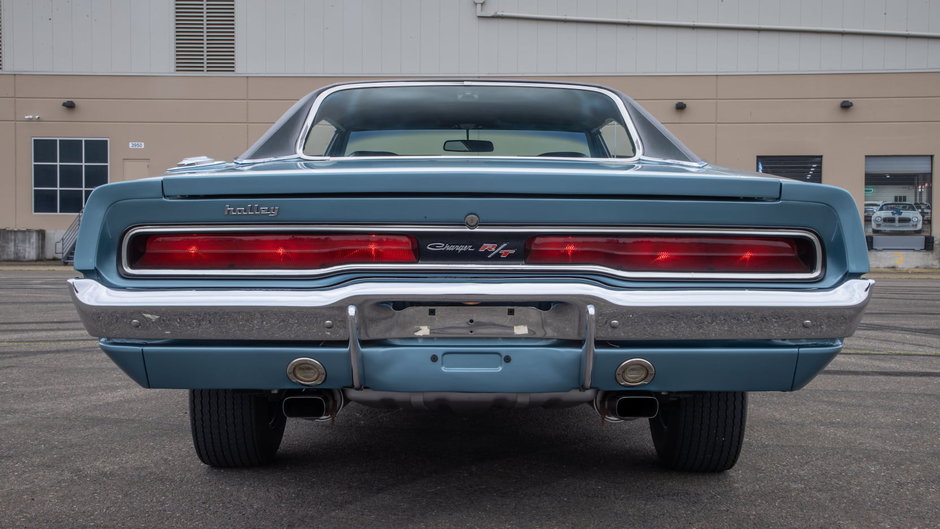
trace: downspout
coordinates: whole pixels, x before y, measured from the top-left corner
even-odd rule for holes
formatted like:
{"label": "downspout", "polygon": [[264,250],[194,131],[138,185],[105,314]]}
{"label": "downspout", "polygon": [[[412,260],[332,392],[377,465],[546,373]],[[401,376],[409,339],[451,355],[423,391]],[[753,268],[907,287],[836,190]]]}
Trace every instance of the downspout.
{"label": "downspout", "polygon": [[725,23],[692,22],[645,20],[574,16],[566,15],[548,15],[499,11],[488,13],[484,12],[483,7],[486,0],[473,0],[476,6],[476,16],[482,18],[499,18],[538,21],[583,23],[691,29],[703,29],[749,31],[758,31],[847,35],[912,38],[940,39],[940,33],[859,29],[770,25],[729,24]]}

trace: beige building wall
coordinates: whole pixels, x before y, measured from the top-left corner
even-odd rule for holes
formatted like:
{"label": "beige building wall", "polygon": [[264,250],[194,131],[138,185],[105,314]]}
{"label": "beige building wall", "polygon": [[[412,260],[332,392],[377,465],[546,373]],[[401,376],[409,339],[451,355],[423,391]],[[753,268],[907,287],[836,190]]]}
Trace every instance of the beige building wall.
{"label": "beige building wall", "polygon": [[15,123],[16,119],[14,109],[14,77],[9,75],[0,75],[0,228],[11,228],[16,226],[16,180],[15,161],[16,157],[15,138]]}
{"label": "beige building wall", "polygon": [[[241,153],[299,97],[319,87],[352,78],[221,76],[141,76],[2,74],[0,82],[0,228],[63,229],[72,221],[74,214],[32,214],[32,137],[110,138],[110,182],[158,174],[186,156],[202,155],[229,160]],[[864,162],[868,155],[940,155],[940,72],[921,73],[761,75],[628,76],[559,77],[554,79],[602,84],[627,92],[641,103],[704,159],[716,164],[754,171],[757,155],[823,155],[823,182],[850,190],[860,205],[864,198]],[[843,110],[838,103],[850,99],[855,106]],[[129,142],[144,142],[143,149],[129,149]],[[61,106],[66,99],[76,102],[73,110]],[[684,111],[674,108],[678,100],[688,104]],[[940,199],[934,184],[931,203]]]}

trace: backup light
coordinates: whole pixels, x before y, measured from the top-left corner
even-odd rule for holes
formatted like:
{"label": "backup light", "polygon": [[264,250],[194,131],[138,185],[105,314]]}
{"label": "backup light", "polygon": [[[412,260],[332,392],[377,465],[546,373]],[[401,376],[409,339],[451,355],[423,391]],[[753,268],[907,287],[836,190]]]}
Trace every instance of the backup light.
{"label": "backup light", "polygon": [[812,273],[816,260],[816,248],[808,238],[794,236],[680,235],[658,234],[621,236],[535,236],[527,242],[526,262],[530,264],[592,264],[620,270],[650,272],[771,273]]}
{"label": "backup light", "polygon": [[416,240],[410,236],[379,234],[293,234],[193,233],[175,234],[141,234],[134,237],[129,246],[127,265],[133,269],[167,270],[174,269],[226,270],[315,269],[347,264],[390,263],[409,263],[417,261]]}
{"label": "backup light", "polygon": [[615,376],[618,383],[624,386],[636,386],[648,384],[655,377],[655,369],[649,361],[641,358],[633,358],[622,363],[616,371]]}
{"label": "backup light", "polygon": [[297,358],[290,362],[287,368],[287,375],[290,380],[301,385],[312,386],[318,385],[324,382],[326,377],[326,372],[321,363],[314,359],[308,358]]}

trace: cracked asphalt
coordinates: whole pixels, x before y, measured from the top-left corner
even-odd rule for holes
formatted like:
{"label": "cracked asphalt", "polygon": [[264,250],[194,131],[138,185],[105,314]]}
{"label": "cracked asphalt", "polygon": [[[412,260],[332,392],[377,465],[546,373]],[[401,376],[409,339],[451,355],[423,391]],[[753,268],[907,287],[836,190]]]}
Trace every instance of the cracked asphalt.
{"label": "cracked asphalt", "polygon": [[590,409],[508,411],[474,416],[374,410],[352,405],[332,423],[289,421],[277,464],[255,470],[217,470],[202,465],[192,452],[185,391],[141,389],[113,365],[84,331],[68,299],[64,279],[76,274],[60,266],[0,266],[0,528],[91,527],[428,527],[655,527],[659,528],[754,527],[937,528],[940,519],[940,272],[913,274],[883,272],[872,274],[878,281],[873,300],[857,334],[846,342],[845,352],[803,390],[792,393],[751,393],[745,448],[735,469],[718,475],[682,474],[658,468],[645,422],[604,426]]}

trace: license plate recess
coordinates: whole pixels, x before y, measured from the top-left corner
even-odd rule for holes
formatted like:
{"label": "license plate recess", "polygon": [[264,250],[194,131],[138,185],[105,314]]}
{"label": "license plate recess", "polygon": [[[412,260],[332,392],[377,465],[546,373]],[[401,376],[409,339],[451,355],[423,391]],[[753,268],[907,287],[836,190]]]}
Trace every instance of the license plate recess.
{"label": "license plate recess", "polygon": [[394,304],[378,304],[370,307],[364,316],[368,327],[363,329],[371,338],[440,337],[473,337],[578,339],[580,335],[578,310],[570,304],[557,302],[546,309],[524,305],[488,305],[476,304],[446,305],[420,304],[399,308],[393,308]]}

